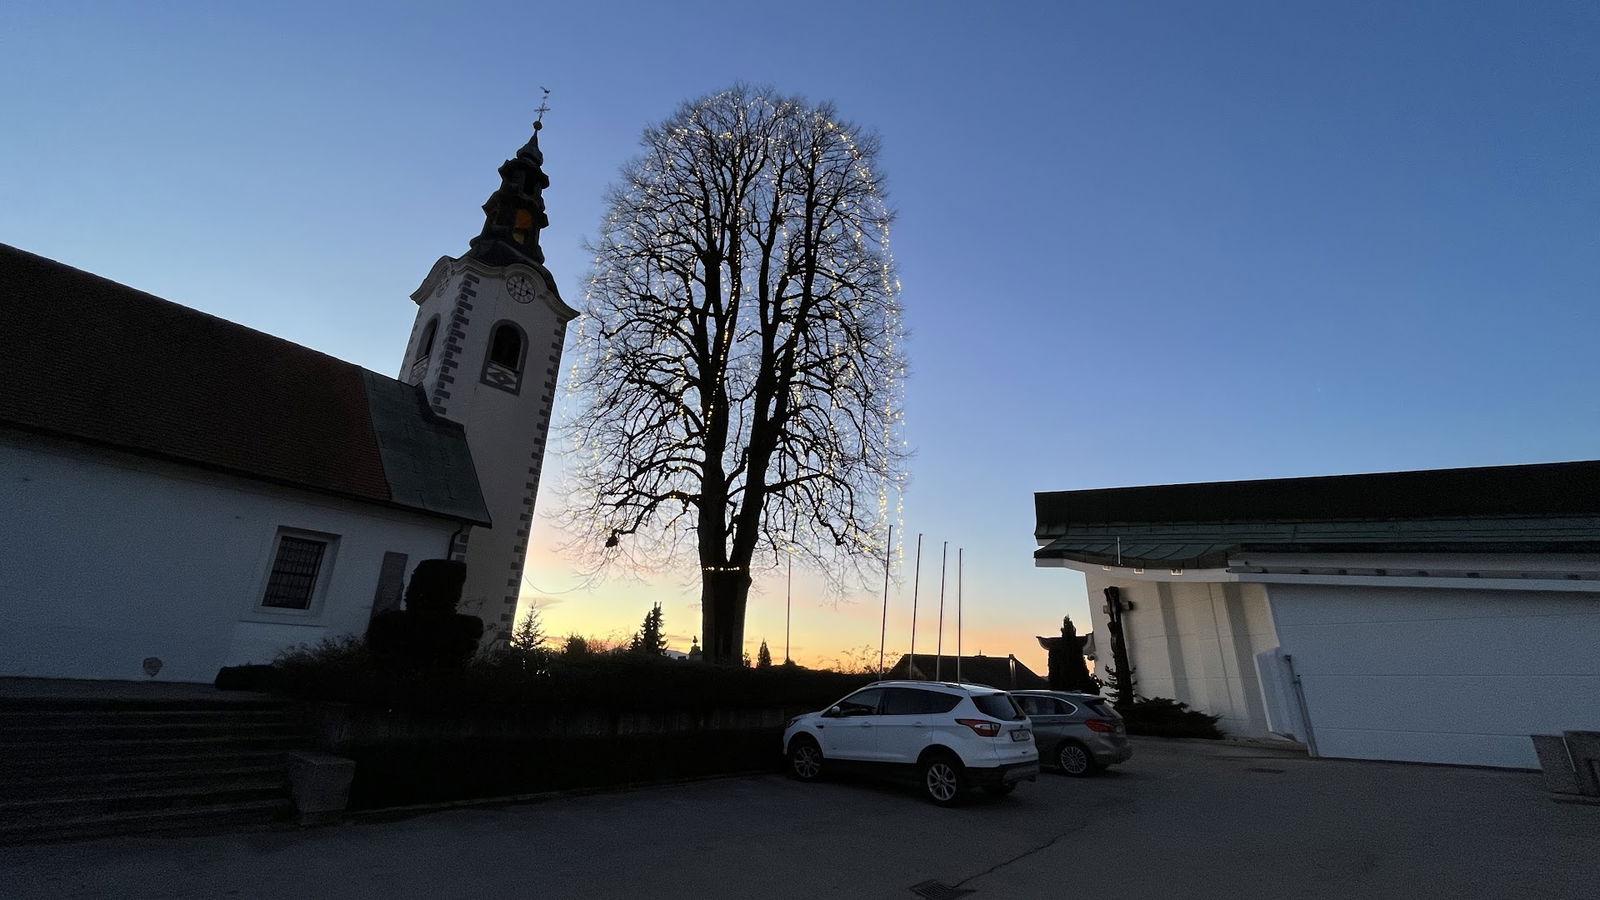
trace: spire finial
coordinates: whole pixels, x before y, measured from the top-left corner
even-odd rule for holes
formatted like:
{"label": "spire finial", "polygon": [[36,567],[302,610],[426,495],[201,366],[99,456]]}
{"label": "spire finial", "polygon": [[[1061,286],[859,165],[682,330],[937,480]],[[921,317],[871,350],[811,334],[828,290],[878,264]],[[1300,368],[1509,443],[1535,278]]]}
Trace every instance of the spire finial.
{"label": "spire finial", "polygon": [[[539,243],[539,231],[549,225],[541,192],[551,184],[542,169],[544,157],[539,145],[539,134],[544,113],[550,109],[542,99],[532,135],[523,147],[500,167],[501,185],[484,205],[485,223],[481,234],[472,240],[468,254],[490,265],[501,266],[517,261],[544,264],[544,255]],[[550,90],[543,89],[546,100]]]}
{"label": "spire finial", "polygon": [[542,129],[542,121],[544,114],[551,110],[547,103],[550,92],[548,88],[541,86],[542,95],[541,100],[541,105],[536,109],[537,117],[533,127],[536,132]]}

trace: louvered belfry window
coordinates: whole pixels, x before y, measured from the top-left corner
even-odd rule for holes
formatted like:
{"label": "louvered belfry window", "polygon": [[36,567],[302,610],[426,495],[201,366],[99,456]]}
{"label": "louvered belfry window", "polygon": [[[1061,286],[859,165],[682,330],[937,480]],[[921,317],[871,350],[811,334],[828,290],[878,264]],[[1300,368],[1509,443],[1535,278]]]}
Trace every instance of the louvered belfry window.
{"label": "louvered belfry window", "polygon": [[525,342],[522,330],[517,326],[507,321],[502,321],[493,328],[481,380],[485,384],[514,394],[519,393],[525,354]]}
{"label": "louvered belfry window", "polygon": [[324,541],[284,535],[280,538],[276,556],[262,605],[270,608],[308,610],[311,605],[327,545]]}

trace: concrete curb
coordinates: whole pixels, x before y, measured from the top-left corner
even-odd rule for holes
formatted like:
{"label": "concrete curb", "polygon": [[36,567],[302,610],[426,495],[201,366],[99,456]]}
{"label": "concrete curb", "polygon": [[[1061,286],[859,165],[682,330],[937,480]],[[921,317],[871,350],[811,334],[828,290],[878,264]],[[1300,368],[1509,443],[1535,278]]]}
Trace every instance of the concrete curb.
{"label": "concrete curb", "polygon": [[1304,744],[1290,741],[1262,740],[1243,738],[1223,738],[1219,739],[1197,738],[1182,738],[1142,735],[1129,735],[1129,741],[1192,744],[1212,746],[1223,746],[1252,749],[1265,749],[1283,752],[1308,753],[1307,748]]}

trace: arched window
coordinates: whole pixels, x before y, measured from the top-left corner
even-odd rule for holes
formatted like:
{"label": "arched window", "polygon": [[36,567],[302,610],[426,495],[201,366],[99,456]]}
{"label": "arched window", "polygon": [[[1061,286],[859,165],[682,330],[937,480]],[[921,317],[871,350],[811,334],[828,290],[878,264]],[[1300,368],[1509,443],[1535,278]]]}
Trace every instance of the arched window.
{"label": "arched window", "polygon": [[418,345],[419,349],[416,355],[417,360],[425,359],[431,355],[436,336],[439,321],[438,316],[433,316],[426,325]]}
{"label": "arched window", "polygon": [[526,342],[522,329],[513,322],[501,321],[492,328],[482,379],[484,383],[514,393],[519,393],[525,354]]}
{"label": "arched window", "polygon": [[526,209],[518,209],[515,214],[515,220],[512,235],[515,242],[519,244],[526,244],[529,233],[533,227],[533,215],[531,211]]}
{"label": "arched window", "polygon": [[490,362],[515,371],[520,370],[522,359],[522,342],[520,330],[508,323],[503,323],[497,326],[493,334],[490,351]]}
{"label": "arched window", "polygon": [[412,362],[410,375],[413,383],[419,383],[428,370],[431,353],[435,342],[439,319],[438,315],[434,316],[425,325],[417,344],[417,349]]}

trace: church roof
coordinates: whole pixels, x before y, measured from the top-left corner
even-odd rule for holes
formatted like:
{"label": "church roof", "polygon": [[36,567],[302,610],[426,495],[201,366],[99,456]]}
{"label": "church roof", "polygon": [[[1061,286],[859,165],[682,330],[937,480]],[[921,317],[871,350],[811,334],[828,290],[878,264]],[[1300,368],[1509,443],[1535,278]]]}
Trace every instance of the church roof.
{"label": "church roof", "polygon": [[0,394],[0,424],[266,481],[482,524],[490,524],[463,427],[432,412],[418,389],[310,349],[171,302],[51,260],[0,243],[0,343],[6,387]]}

